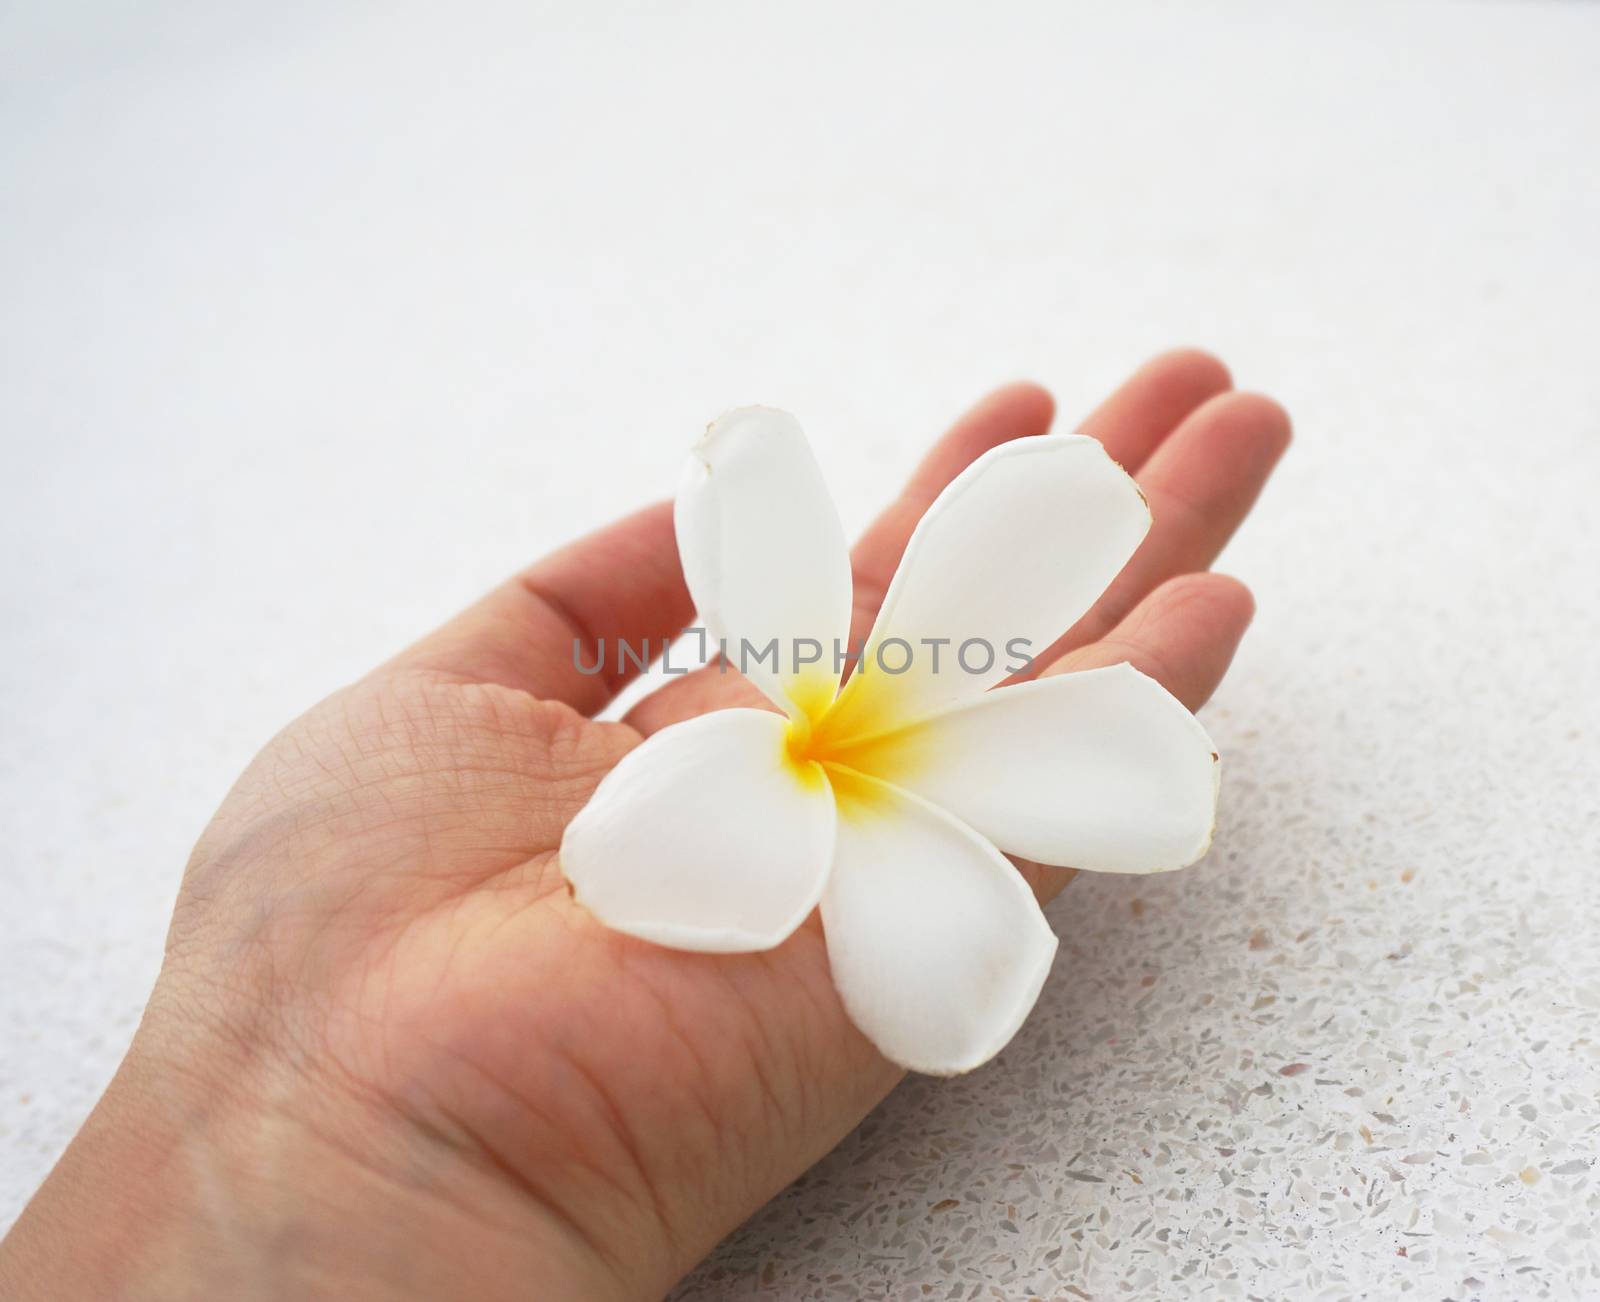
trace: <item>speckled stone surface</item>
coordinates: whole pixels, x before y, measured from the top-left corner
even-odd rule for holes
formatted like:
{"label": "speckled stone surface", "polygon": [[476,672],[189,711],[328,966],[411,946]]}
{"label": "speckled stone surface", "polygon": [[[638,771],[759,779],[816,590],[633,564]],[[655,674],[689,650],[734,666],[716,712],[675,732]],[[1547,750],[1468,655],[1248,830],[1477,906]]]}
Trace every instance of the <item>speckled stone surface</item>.
{"label": "speckled stone surface", "polygon": [[444,17],[336,6],[246,17],[184,6],[12,8],[0,21],[8,65],[0,129],[0,440],[0,1225],[15,1215],[111,1075],[144,1003],[186,849],[236,771],[276,726],[547,547],[670,487],[682,447],[718,408],[755,399],[792,407],[810,427],[848,523],[862,524],[938,424],[987,385],[1022,372],[1053,384],[1069,417],[1153,348],[1204,342],[1294,410],[1299,441],[1257,517],[1222,562],[1257,590],[1260,616],[1230,681],[1205,715],[1226,763],[1217,846],[1200,867],[1166,879],[1080,879],[1051,910],[1064,944],[1035,1016],[1000,1060],[965,1080],[908,1082],[840,1149],[742,1228],[678,1292],[679,1299],[1592,1298],[1600,1295],[1600,367],[1600,183],[1594,161],[1600,9],[1575,4],[1435,7],[1013,7],[978,18],[914,9],[701,8],[694,16],[523,6]]}

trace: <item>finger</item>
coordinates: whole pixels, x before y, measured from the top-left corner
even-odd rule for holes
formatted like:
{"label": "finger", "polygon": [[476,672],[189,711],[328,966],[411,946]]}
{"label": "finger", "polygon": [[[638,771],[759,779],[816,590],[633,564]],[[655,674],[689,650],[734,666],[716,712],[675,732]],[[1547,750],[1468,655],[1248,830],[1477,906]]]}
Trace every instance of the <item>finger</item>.
{"label": "finger", "polygon": [[[857,601],[851,631],[852,646],[867,634],[915,526],[940,492],[973,461],[1002,442],[1048,431],[1055,407],[1045,390],[1024,382],[998,390],[969,412],[932,450],[898,499],[871,526],[853,553]],[[1161,354],[1143,365],[1081,424],[1080,431],[1098,439],[1112,457],[1131,471],[1136,470],[1190,411],[1232,384],[1223,363],[1200,350],[1184,349]]]}
{"label": "finger", "polygon": [[391,662],[393,667],[426,669],[477,682],[495,683],[566,703],[585,713],[594,713],[639,672],[637,660],[621,655],[620,642],[645,656],[663,646],[685,628],[694,611],[680,568],[672,521],[672,504],[663,502],[637,512],[555,552],[508,581]]}
{"label": "finger", "polygon": [[1198,710],[1218,687],[1252,618],[1255,604],[1248,588],[1235,578],[1214,573],[1195,573],[1168,580],[1144,598],[1106,637],[1066,654],[1043,671],[1045,676],[1127,662],[1156,680],[1192,711]]}
{"label": "finger", "polygon": [[1110,456],[1131,473],[1136,474],[1150,456],[1195,408],[1232,387],[1231,376],[1222,362],[1206,352],[1193,348],[1169,351],[1152,358],[1081,423],[1078,431],[1100,440]]}
{"label": "finger", "polygon": [[1150,457],[1137,478],[1152,512],[1151,530],[1127,566],[1090,611],[1038,658],[1037,665],[1048,665],[1070,649],[1096,642],[1124,619],[1149,593],[1174,576],[1207,569],[1245,518],[1291,440],[1290,419],[1282,407],[1271,399],[1252,393],[1229,393],[1214,397],[1192,413]]}

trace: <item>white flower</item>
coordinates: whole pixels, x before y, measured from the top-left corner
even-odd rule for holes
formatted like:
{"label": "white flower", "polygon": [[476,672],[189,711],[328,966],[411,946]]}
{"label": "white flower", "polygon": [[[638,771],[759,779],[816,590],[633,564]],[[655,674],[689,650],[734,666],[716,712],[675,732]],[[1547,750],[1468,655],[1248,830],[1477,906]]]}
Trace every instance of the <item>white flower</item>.
{"label": "white flower", "polygon": [[[1187,866],[1208,849],[1219,773],[1212,742],[1190,713],[1154,681],[1125,663],[988,690],[1008,674],[1008,643],[1038,654],[1084,614],[1130,558],[1151,523],[1134,481],[1089,437],[1052,435],[1007,441],[980,458],[943,491],[916,528],[866,644],[863,663],[841,690],[831,648],[848,638],[853,589],[843,529],[799,424],[781,411],[747,407],[717,420],[694,450],[676,505],[676,532],[686,579],[708,631],[732,649],[778,639],[784,664],[744,663],[747,673],[783,711],[724,709],[661,730],[625,756],[566,830],[560,860],[579,901],[608,926],[666,947],[715,952],[760,951],[781,944],[819,904],[833,978],[848,1015],[888,1058],[909,1069],[948,1075],[978,1067],[1006,1045],[1036,1001],[1058,941],[1008,853],[1048,864],[1108,872],[1152,872]],[[915,652],[905,673],[881,672],[875,653],[898,638]],[[795,669],[788,648],[807,638],[827,648],[820,663]],[[897,643],[882,659],[892,671],[907,658]],[[954,657],[969,639],[968,666]],[[997,651],[986,670],[982,644]]]}

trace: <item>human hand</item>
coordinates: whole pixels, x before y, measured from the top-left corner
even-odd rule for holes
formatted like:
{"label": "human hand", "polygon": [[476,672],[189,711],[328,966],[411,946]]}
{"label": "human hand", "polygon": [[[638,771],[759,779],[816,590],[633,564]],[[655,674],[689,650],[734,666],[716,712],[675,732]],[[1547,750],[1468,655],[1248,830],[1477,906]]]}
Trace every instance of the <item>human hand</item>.
{"label": "human hand", "polygon": [[[0,1293],[19,1296],[657,1297],[725,1232],[841,1139],[899,1078],[848,1021],[834,991],[816,917],[769,953],[708,956],[658,948],[605,929],[571,900],[556,858],[563,831],[605,773],[646,734],[700,712],[765,700],[738,676],[704,671],[667,684],[618,724],[590,720],[625,681],[576,669],[572,639],[668,640],[691,619],[667,505],[643,511],[547,558],[411,649],[292,723],[249,767],[201,838],[184,878],[162,973],[119,1077],[0,1253]],[[1155,515],[1151,534],[1106,596],[1037,663],[1046,673],[1130,661],[1196,709],[1219,682],[1252,612],[1240,583],[1203,572],[1248,510],[1288,440],[1287,417],[1268,399],[1232,392],[1221,364],[1193,352],[1152,361],[1081,425],[1138,478]],[[856,549],[856,641],[866,631],[914,523],[946,482],[994,443],[1046,431],[1053,406],[1042,390],[1019,384],[992,394],[948,433]],[[1020,864],[1041,899],[1057,893],[1071,872]]]}

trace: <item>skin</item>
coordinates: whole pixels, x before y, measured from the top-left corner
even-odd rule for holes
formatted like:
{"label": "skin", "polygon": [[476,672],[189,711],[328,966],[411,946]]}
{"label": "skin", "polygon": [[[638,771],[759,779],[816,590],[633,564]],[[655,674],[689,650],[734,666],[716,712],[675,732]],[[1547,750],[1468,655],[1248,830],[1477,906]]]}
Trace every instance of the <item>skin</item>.
{"label": "skin", "polygon": [[[728,1231],[838,1142],[900,1079],[843,1015],[815,917],[779,949],[718,957],[663,950],[605,930],[571,901],[555,857],[563,829],[610,766],[654,729],[710,709],[761,701],[737,676],[703,672],[670,682],[617,724],[591,720],[623,682],[574,670],[572,637],[670,638],[692,618],[665,503],[629,517],[538,562],[414,647],[294,721],[250,765],[203,834],[186,871],[159,980],[127,1058],[104,1097],[0,1249],[0,1295],[9,1298],[658,1298]],[[1233,391],[1227,370],[1207,354],[1182,350],[1153,359],[1081,424],[1139,479],[1156,521],[1146,542],[1105,598],[1039,662],[1047,674],[1129,660],[1196,709],[1217,686],[1253,613],[1247,589],[1206,569],[1247,513],[1289,440],[1289,419],[1271,399]],[[855,550],[857,639],[869,624],[914,524],[944,484],[991,445],[1048,429],[1054,404],[1038,386],[1017,383],[991,394],[948,432]],[[1042,899],[1058,893],[1071,871],[1020,864]]]}

